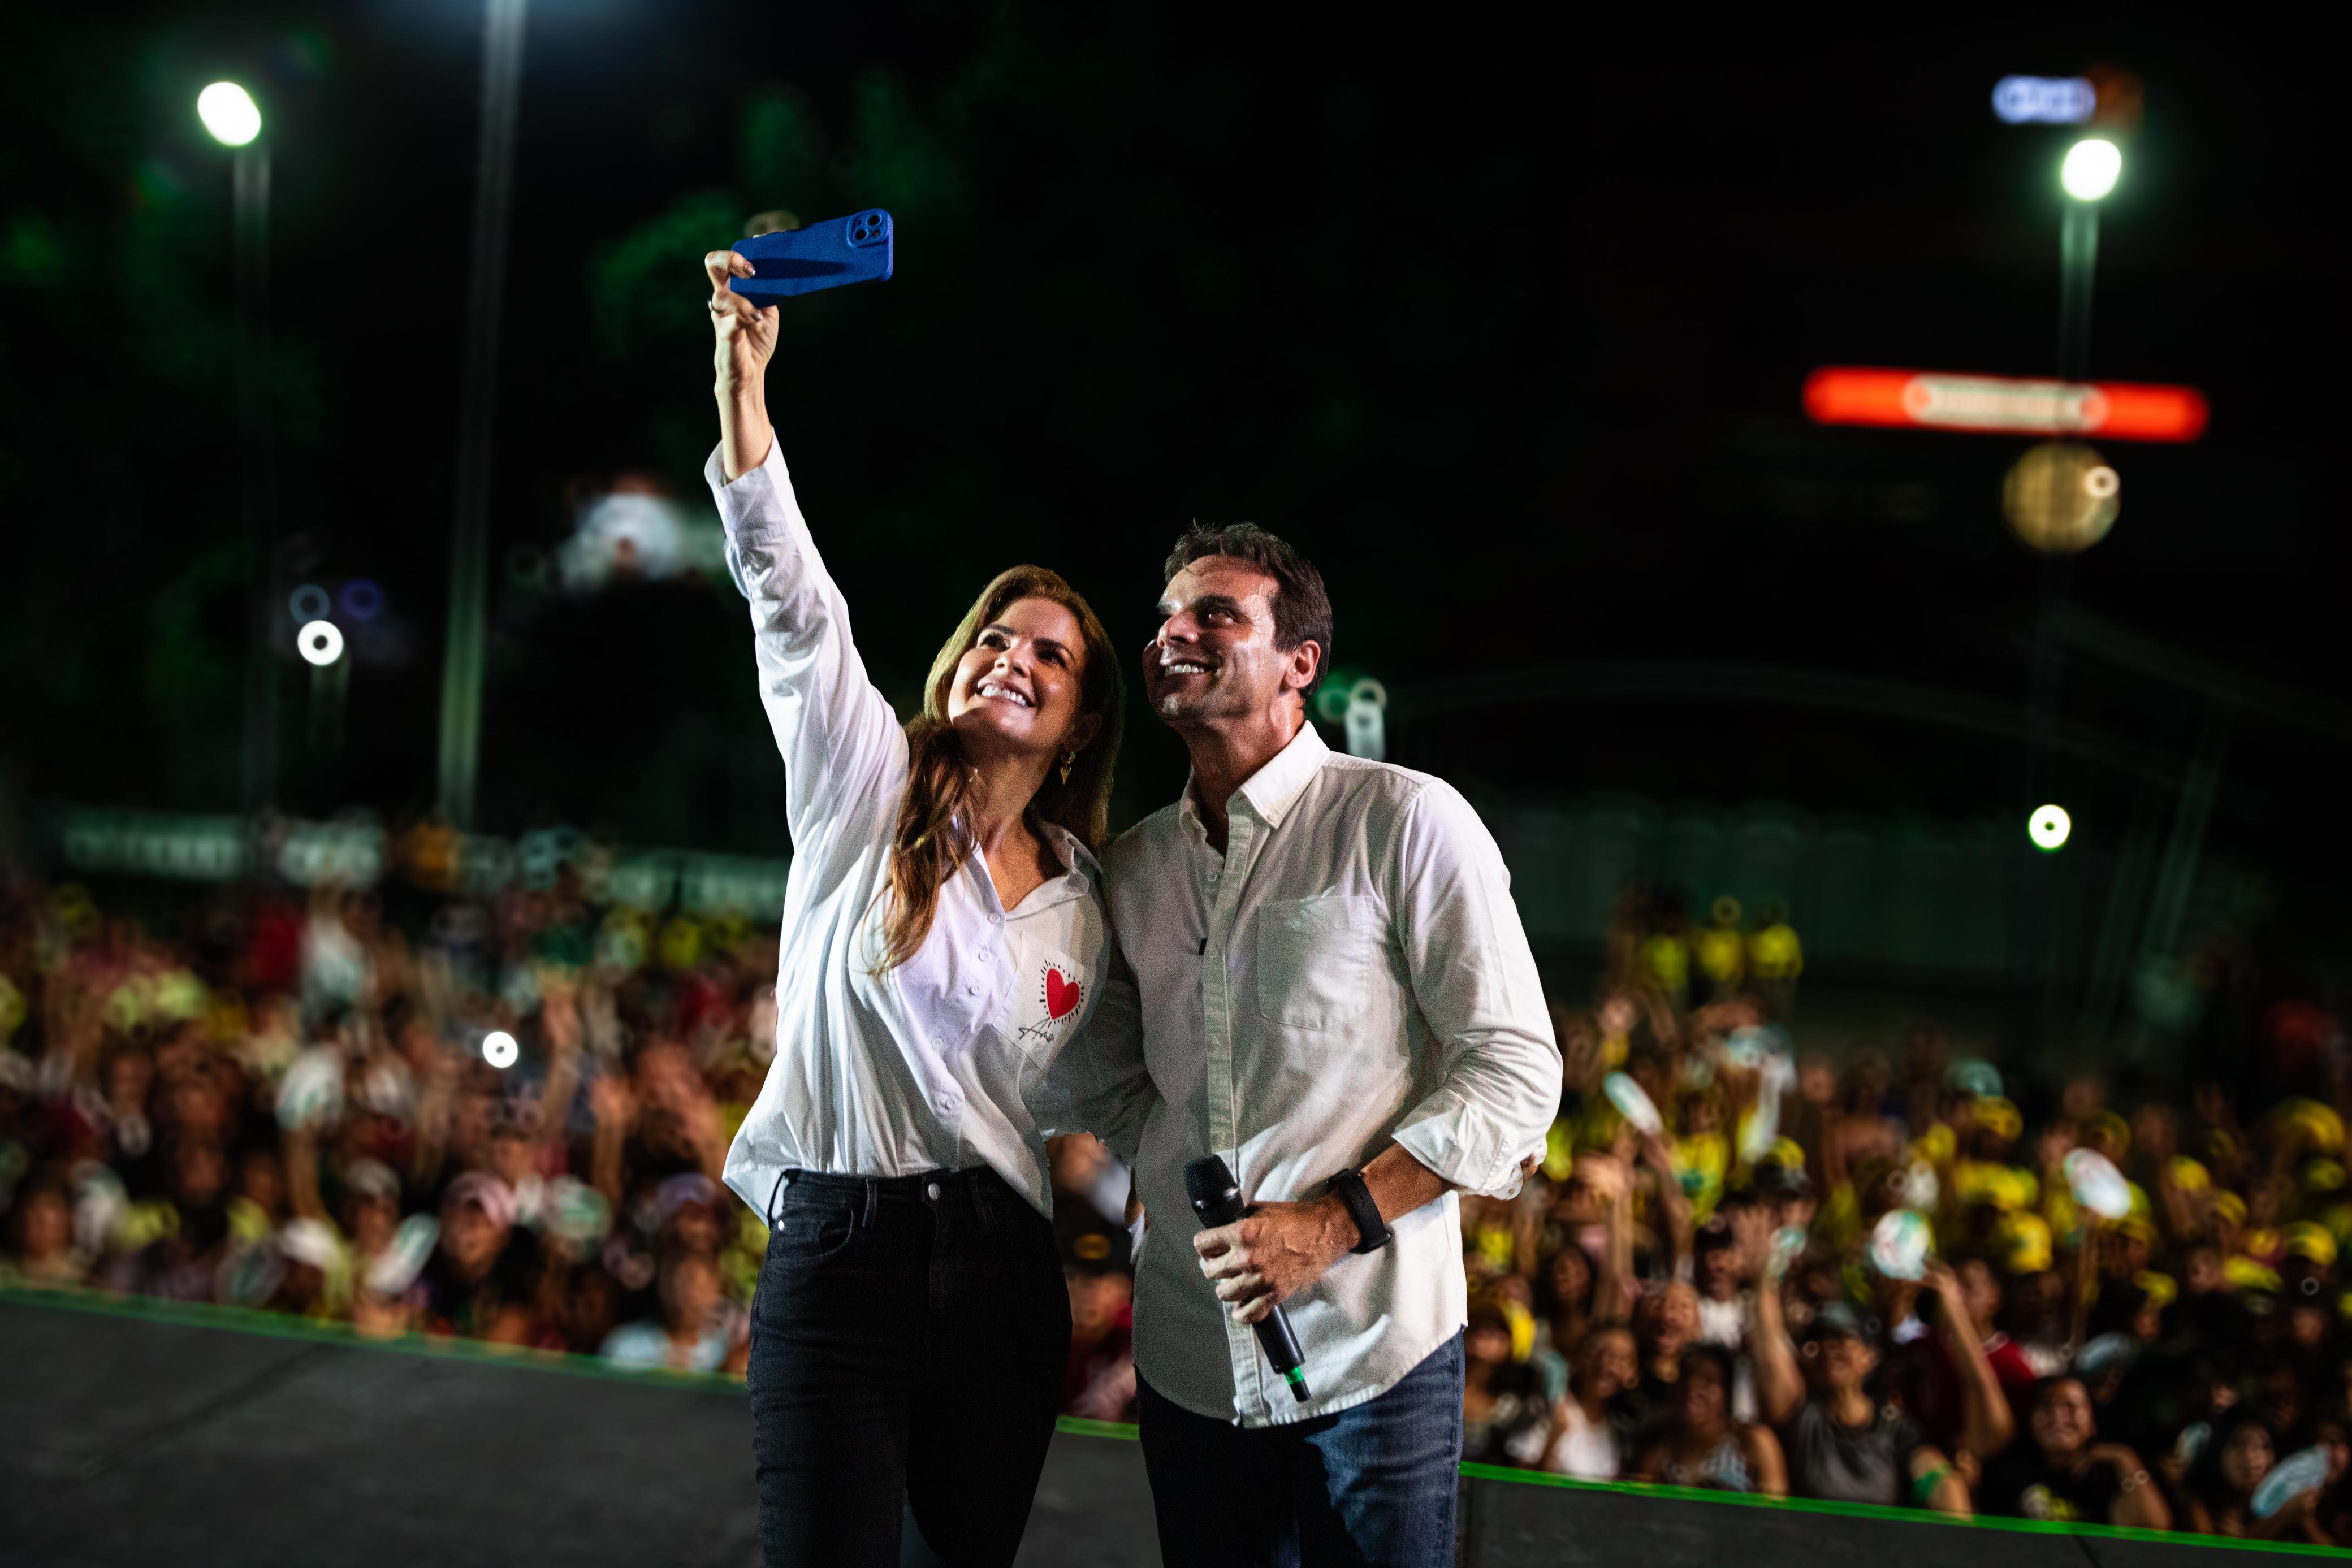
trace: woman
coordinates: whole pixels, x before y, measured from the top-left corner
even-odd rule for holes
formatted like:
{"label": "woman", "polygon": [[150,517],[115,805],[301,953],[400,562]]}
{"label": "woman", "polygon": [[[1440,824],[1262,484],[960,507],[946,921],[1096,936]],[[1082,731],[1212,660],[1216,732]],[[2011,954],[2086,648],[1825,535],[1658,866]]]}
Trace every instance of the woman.
{"label": "woman", "polygon": [[[1545,1447],[1545,1423],[1549,1403],[1544,1396],[1540,1372],[1518,1353],[1520,1335],[1515,1333],[1510,1310],[1498,1299],[1483,1299],[1471,1305],[1465,1334],[1465,1368],[1463,1398],[1464,1459],[1498,1465],[1533,1463]],[[1526,1337],[1532,1351],[1532,1333]]]}
{"label": "woman", "polygon": [[1676,1385],[1678,1398],[1673,1423],[1643,1453],[1635,1470],[1639,1479],[1680,1486],[1785,1497],[1788,1488],[1784,1458],[1778,1440],[1764,1427],[1733,1419],[1730,1410],[1736,1359],[1721,1346],[1701,1343],[1683,1351]]}
{"label": "woman", "polygon": [[2038,1382],[2028,1402],[2030,1442],[2012,1444],[1986,1468],[1977,1500],[1985,1511],[2032,1519],[2071,1521],[2159,1530],[2170,1528],[2170,1512],[2159,1483],[2130,1447],[2098,1442],[2095,1409],[2087,1385],[2080,1376],[2062,1374]]}
{"label": "woman", "polygon": [[1568,1393],[1554,1403],[1549,1436],[1536,1469],[1588,1480],[1615,1479],[1622,1469],[1622,1447],[1612,1406],[1638,1377],[1635,1344],[1631,1332],[1620,1325],[1595,1328],[1575,1350]]}
{"label": "woman", "polygon": [[2241,1408],[2217,1421],[2185,1479],[2187,1528],[2200,1533],[2275,1541],[2301,1535],[2317,1496],[2316,1490],[2296,1493],[2266,1517],[2255,1514],[2252,1500],[2278,1459],[2272,1431],[2258,1418]]}
{"label": "woman", "polygon": [[1566,1392],[1569,1375],[1568,1352],[1582,1343],[1594,1321],[1595,1276],[1591,1260],[1580,1247],[1570,1241],[1552,1252],[1538,1276],[1535,1290],[1535,1308],[1540,1328],[1534,1363],[1544,1379],[1547,1400],[1556,1400]]}
{"label": "woman", "polygon": [[717,1266],[709,1255],[681,1247],[673,1249],[661,1262],[657,1315],[616,1327],[604,1341],[597,1353],[607,1363],[634,1370],[661,1369],[706,1373],[721,1371],[729,1359],[734,1333],[740,1323],[730,1321]]}
{"label": "woman", "polygon": [[1045,1145],[1024,1099],[1092,1009],[1108,930],[1092,853],[1103,838],[1120,715],[1118,657],[1087,604],[1053,572],[1017,567],[989,584],[934,661],[921,713],[901,728],[864,673],[843,601],[800,515],[766,411],[763,381],[779,322],[730,290],[750,264],[724,250],[708,256],[721,442],[706,472],[727,528],[729,569],[750,602],[761,693],[786,768],[785,813],[794,846],[781,936],[776,1056],[724,1163],[727,1184],[766,1216],[772,1230],[754,1300],[749,1371],[767,1563],[841,1568],[897,1563],[907,1508],[933,1552],[960,1563],[1009,1563],[1017,1547],[1051,1434],[1071,1329],[1067,1296],[1052,1234]]}

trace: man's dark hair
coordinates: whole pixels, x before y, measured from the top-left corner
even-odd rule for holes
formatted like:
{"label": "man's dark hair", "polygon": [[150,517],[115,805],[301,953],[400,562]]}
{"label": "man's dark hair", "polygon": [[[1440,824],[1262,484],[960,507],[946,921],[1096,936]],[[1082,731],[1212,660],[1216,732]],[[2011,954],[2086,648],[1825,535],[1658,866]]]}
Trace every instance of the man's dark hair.
{"label": "man's dark hair", "polygon": [[[1276,647],[1286,652],[1310,641],[1320,648],[1316,681],[1317,685],[1330,670],[1333,647],[1332,610],[1320,571],[1285,539],[1253,524],[1244,522],[1217,525],[1192,524],[1176,541],[1164,566],[1163,580],[1171,579],[1192,563],[1206,557],[1222,556],[1242,560],[1275,578],[1277,585],[1269,601],[1275,619]],[[1301,692],[1311,707],[1315,685]]]}

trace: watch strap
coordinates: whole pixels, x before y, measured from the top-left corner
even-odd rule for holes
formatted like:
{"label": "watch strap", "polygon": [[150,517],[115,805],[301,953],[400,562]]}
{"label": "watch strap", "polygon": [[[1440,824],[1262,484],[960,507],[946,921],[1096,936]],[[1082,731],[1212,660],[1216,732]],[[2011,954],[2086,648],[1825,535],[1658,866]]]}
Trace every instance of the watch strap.
{"label": "watch strap", "polygon": [[1373,1252],[1391,1240],[1392,1232],[1382,1218],[1360,1172],[1346,1168],[1332,1177],[1328,1188],[1339,1197],[1360,1231],[1360,1241],[1349,1249],[1358,1254]]}

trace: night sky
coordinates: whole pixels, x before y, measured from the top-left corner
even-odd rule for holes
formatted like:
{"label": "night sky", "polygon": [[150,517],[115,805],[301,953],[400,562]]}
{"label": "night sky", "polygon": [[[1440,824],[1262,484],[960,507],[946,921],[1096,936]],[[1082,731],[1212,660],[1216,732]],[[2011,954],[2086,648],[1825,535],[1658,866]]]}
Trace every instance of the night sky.
{"label": "night sky", "polygon": [[[2342,266],[2325,238],[2340,137],[2294,42],[2173,28],[1986,24],[1839,34],[1684,20],[1653,33],[1463,31],[1429,10],[1329,26],[1197,7],[757,6],[541,0],[527,41],[498,446],[491,666],[480,821],[499,832],[563,820],[646,843],[780,851],[782,773],[758,711],[740,600],[699,580],[533,600],[506,565],[569,534],[579,500],[639,475],[708,514],[698,467],[716,432],[698,256],[777,205],[812,220],[881,204],[898,217],[898,277],[789,307],[770,396],[806,512],[847,595],[877,682],[905,708],[937,643],[981,581],[1017,559],[1055,566],[1139,649],[1167,544],[1189,517],[1253,519],[1293,538],[1330,578],[1340,665],[1426,695],[1540,665],[1697,659],[1872,676],[2021,706],[2042,570],[2000,520],[2000,481],[2024,438],[1812,427],[1798,396],[1812,366],[1845,362],[2039,376],[2054,371],[2060,155],[2073,132],[1995,120],[1993,80],[2114,64],[2141,78],[2147,110],[2103,218],[2091,373],[2204,388],[2215,418],[2200,445],[2105,447],[2124,479],[2122,520],[2067,573],[2073,602],[2152,642],[2335,704],[2347,698],[2332,549]],[[282,584],[373,578],[390,602],[356,657],[341,742],[305,739],[305,670],[289,663],[284,804],[310,816],[361,803],[397,821],[430,804],[480,61],[477,5],[378,3],[329,6],[19,8],[0,28],[0,486],[5,793],[19,816],[73,803],[215,812],[236,809],[245,554],[229,397],[228,163],[192,115],[198,87],[234,75],[262,100],[275,176],[269,301]],[[1495,707],[1400,727],[1392,756],[1485,789],[1980,816],[2018,804],[2020,747],[1948,728],[1760,703],[1616,699]],[[2352,738],[2253,717],[2237,730],[2214,834],[2330,890],[2346,845],[2337,798]],[[2145,673],[2071,658],[2061,706],[2067,721],[2185,758],[2197,699]],[[1182,751],[1147,719],[1130,726],[1115,823],[1173,796]],[[2072,761],[2063,777],[2092,834],[2130,782]]]}

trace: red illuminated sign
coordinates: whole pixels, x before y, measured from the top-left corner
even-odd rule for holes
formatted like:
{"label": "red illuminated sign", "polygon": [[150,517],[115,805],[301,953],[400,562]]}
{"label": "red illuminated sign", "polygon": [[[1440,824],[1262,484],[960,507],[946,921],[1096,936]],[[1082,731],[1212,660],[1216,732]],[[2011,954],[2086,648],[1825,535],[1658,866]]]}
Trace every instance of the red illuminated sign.
{"label": "red illuminated sign", "polygon": [[2077,434],[2115,440],[2189,443],[2202,437],[2210,417],[2207,400],[2196,388],[2127,382],[2075,383],[1928,371],[1826,366],[1809,376],[1804,391],[1805,412],[1817,423],[2046,435]]}

